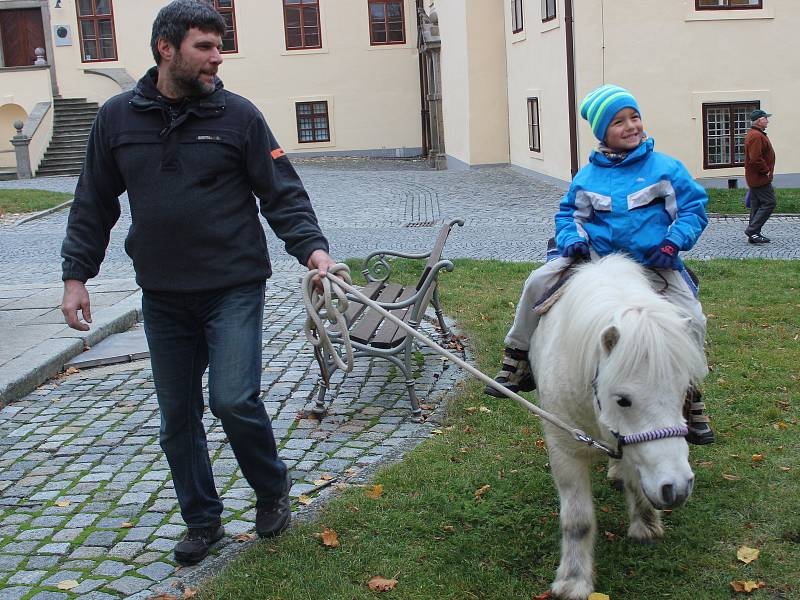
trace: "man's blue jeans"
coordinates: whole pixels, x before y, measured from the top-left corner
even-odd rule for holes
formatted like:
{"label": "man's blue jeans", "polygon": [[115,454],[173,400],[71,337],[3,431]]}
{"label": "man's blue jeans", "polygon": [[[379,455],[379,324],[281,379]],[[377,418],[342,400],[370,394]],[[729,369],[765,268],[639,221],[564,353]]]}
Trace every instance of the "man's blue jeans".
{"label": "man's blue jeans", "polygon": [[260,397],[263,315],[265,282],[258,282],[225,289],[199,293],[143,292],[144,328],[148,342],[154,379],[161,415],[160,442],[168,460],[183,519],[189,527],[206,527],[219,523],[223,507],[215,486],[203,422],[204,402],[202,390],[202,376],[208,367],[209,406],[213,415],[219,418],[243,473],[259,499],[272,499],[280,494],[285,481],[286,467],[279,458],[271,425]]}

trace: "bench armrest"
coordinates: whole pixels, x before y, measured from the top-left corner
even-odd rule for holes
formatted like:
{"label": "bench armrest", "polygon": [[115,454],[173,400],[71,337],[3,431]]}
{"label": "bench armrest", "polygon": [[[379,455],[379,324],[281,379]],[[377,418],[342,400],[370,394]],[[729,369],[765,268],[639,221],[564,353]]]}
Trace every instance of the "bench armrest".
{"label": "bench armrest", "polygon": [[[453,272],[454,266],[450,260],[439,260],[430,270],[413,295],[400,302],[380,302],[376,301],[376,304],[387,310],[393,310],[415,305],[419,304],[423,311],[427,308],[428,301],[424,302],[425,306],[421,306],[423,298],[427,296],[430,289],[437,279],[438,273],[442,268],[449,272]],[[348,295],[348,299],[359,303],[359,300]]]}

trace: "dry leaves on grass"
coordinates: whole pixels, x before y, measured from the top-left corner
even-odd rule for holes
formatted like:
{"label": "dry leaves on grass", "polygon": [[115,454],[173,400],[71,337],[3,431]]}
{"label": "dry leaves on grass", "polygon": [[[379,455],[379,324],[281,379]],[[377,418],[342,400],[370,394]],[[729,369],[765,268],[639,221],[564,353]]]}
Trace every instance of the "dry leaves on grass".
{"label": "dry leaves on grass", "polygon": [[340,546],[338,535],[336,531],[332,529],[327,528],[320,534],[315,534],[320,538],[323,545],[330,548],[336,548]]}
{"label": "dry leaves on grass", "polygon": [[365,493],[366,496],[371,499],[377,499],[381,497],[383,490],[383,484],[376,484],[366,490]]}
{"label": "dry leaves on grass", "polygon": [[66,507],[70,506],[71,502],[68,500],[60,500],[55,502],[55,505],[59,507]]}
{"label": "dry leaves on grass", "polygon": [[123,522],[120,526],[120,528],[124,529],[128,529],[134,527],[133,523],[129,522]]}
{"label": "dry leaves on grass", "polygon": [[491,486],[488,484],[483,486],[474,492],[475,499],[476,501],[480,501],[485,494],[491,489]]}
{"label": "dry leaves on grass", "polygon": [[244,543],[252,540],[256,538],[255,534],[249,533],[242,533],[235,536],[234,537],[235,541]]}
{"label": "dry leaves on grass", "polygon": [[187,599],[192,598],[197,595],[197,589],[187,587],[184,591],[183,598],[183,599]]}
{"label": "dry leaves on grass", "polygon": [[741,479],[741,477],[736,475],[724,473],[723,472],[722,477],[725,479],[729,481],[737,481]]}
{"label": "dry leaves on grass", "polygon": [[738,560],[745,564],[748,564],[759,558],[760,550],[744,546],[738,548],[737,555]]}
{"label": "dry leaves on grass", "polygon": [[553,598],[552,593],[549,589],[548,591],[544,592],[541,594],[534,596],[532,600],[549,600]]}
{"label": "dry leaves on grass", "polygon": [[70,367],[66,369],[65,374],[68,375],[75,374],[81,371],[78,369],[74,367]]}
{"label": "dry leaves on grass", "polygon": [[388,579],[378,576],[374,576],[368,581],[368,585],[371,590],[383,592],[393,590],[397,585],[399,580],[393,579]]}
{"label": "dry leaves on grass", "polygon": [[298,498],[298,500],[299,504],[304,505],[308,505],[312,503],[313,499],[307,495],[301,494]]}
{"label": "dry leaves on grass", "polygon": [[735,580],[730,582],[731,587],[735,593],[745,593],[749,594],[758,589],[766,587],[766,584],[762,581],[758,581],[758,582],[750,580],[747,581]]}
{"label": "dry leaves on grass", "polygon": [[610,600],[610,596],[606,594],[597,592],[594,592],[589,595],[588,600]]}

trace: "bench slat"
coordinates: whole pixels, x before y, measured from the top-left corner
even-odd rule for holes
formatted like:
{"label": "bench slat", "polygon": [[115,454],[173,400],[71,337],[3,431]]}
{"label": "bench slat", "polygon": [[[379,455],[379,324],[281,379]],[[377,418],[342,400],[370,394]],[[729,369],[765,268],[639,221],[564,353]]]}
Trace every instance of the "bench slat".
{"label": "bench slat", "polygon": [[[372,345],[379,348],[389,348],[394,346],[408,335],[405,330],[401,328],[396,324],[386,319],[372,341]],[[400,319],[405,322],[410,317],[412,306],[407,307],[390,311],[392,315]],[[399,302],[407,299],[413,296],[418,291],[414,286],[408,286],[396,301]]]}
{"label": "bench slat", "polygon": [[[362,315],[361,319],[354,326],[350,333],[351,340],[364,344],[367,344],[384,319],[382,315],[371,309],[367,309]],[[390,284],[385,286],[378,296],[375,302],[382,303],[389,303],[394,302],[399,294],[403,291],[403,287],[398,284]]]}
{"label": "bench slat", "polygon": [[[347,311],[343,315],[349,328],[354,323],[363,312],[366,307],[365,304],[355,301],[350,301]],[[359,291],[373,301],[376,298],[383,287],[384,281],[375,281],[367,284]],[[339,332],[338,326],[334,325],[329,329],[333,332]]]}

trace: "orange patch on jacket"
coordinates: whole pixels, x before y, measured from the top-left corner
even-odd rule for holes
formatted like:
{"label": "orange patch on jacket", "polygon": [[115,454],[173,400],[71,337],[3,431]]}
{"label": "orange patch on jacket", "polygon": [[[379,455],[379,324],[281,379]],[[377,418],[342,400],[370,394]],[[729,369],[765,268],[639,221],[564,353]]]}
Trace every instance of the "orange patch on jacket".
{"label": "orange patch on jacket", "polygon": [[277,159],[285,155],[285,151],[281,148],[277,148],[273,150],[272,149],[271,155],[273,159]]}

